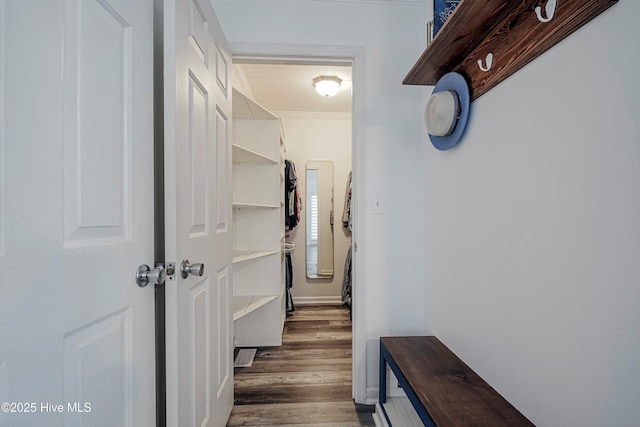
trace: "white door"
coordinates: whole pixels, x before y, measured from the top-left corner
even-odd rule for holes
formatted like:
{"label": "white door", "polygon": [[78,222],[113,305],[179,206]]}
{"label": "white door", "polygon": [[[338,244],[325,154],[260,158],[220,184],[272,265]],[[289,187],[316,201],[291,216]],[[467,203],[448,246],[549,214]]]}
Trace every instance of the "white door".
{"label": "white door", "polygon": [[133,279],[138,265],[153,262],[153,157],[152,0],[0,0],[0,403],[0,424],[4,427],[29,426],[155,426],[154,287],[139,288]]}
{"label": "white door", "polygon": [[[167,425],[173,427],[225,425],[233,405],[232,329],[231,302],[232,290],[230,159],[231,105],[231,60],[227,43],[211,6],[208,0],[166,0],[164,13],[165,109],[165,195],[166,217],[166,259],[176,262],[177,276],[166,284],[167,382]],[[205,265],[202,277],[191,273],[184,279],[180,273],[180,265],[183,260]]]}

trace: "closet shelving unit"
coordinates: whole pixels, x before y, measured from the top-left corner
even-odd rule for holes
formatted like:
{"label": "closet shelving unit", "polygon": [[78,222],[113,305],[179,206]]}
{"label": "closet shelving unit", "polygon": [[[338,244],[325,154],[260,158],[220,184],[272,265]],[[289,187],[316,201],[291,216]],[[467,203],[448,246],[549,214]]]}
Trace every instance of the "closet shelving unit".
{"label": "closet shelving unit", "polygon": [[233,89],[233,148],[232,152],[233,170],[233,312],[235,347],[280,346],[285,316],[284,307],[283,245],[284,237],[284,136],[280,119],[239,91]]}

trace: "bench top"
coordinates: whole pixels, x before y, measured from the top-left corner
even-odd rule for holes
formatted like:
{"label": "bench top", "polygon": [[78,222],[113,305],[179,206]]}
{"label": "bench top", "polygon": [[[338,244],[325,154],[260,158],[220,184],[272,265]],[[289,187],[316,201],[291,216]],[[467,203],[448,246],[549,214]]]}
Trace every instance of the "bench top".
{"label": "bench top", "polygon": [[386,350],[436,425],[441,426],[489,426],[493,427],[504,426],[512,427],[519,426],[534,426],[531,422],[435,337],[431,336],[420,336],[418,337],[381,337],[381,344]]}

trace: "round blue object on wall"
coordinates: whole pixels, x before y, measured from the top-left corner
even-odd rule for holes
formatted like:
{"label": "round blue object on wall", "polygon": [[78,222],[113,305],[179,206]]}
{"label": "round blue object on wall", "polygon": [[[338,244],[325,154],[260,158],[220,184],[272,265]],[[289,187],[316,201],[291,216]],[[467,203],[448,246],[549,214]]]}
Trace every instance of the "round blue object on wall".
{"label": "round blue object on wall", "polygon": [[443,91],[451,91],[458,95],[460,112],[454,129],[449,135],[443,136],[428,135],[434,147],[439,150],[447,150],[453,147],[460,141],[465,130],[469,114],[470,96],[468,86],[463,76],[458,73],[451,72],[444,75],[437,83],[431,94]]}

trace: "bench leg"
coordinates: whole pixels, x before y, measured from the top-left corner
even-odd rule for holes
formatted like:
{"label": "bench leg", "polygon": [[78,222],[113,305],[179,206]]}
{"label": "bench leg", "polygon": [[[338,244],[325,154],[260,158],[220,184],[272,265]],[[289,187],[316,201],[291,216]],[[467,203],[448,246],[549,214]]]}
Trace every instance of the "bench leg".
{"label": "bench leg", "polygon": [[396,377],[400,386],[401,386],[416,412],[418,416],[423,423],[425,427],[435,427],[435,424],[424,407],[423,407],[418,398],[400,369],[382,343],[380,343],[380,362],[379,397],[380,405],[389,425],[392,425],[386,410],[383,405],[387,400],[387,386],[386,369],[387,364]]}

